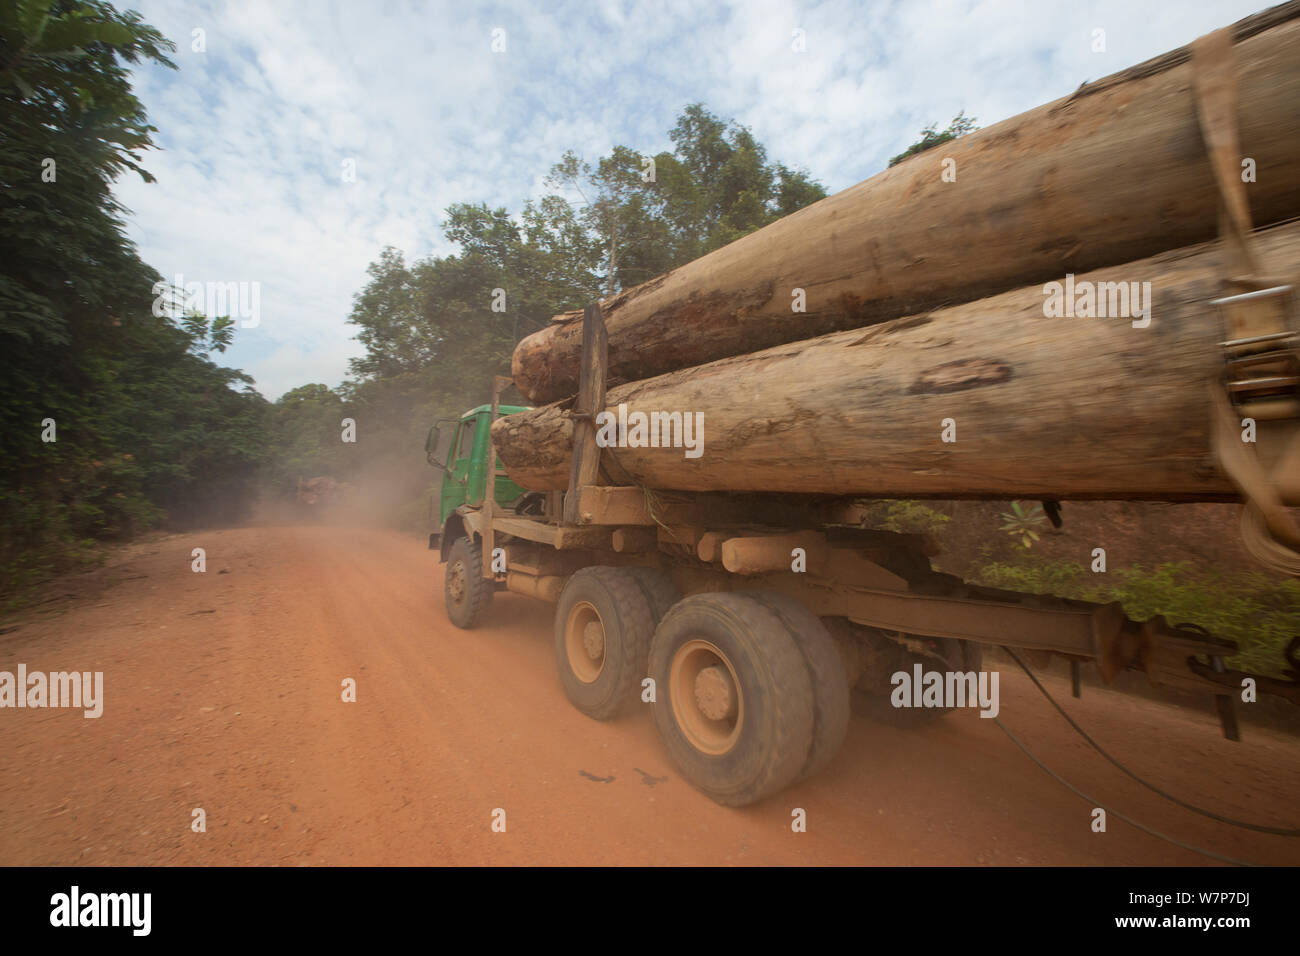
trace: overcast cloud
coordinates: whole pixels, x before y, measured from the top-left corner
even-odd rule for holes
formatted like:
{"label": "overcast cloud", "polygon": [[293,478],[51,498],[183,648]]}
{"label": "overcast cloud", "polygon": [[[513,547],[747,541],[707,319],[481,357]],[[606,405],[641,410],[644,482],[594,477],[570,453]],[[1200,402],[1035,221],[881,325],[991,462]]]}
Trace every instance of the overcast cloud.
{"label": "overcast cloud", "polygon": [[[683,105],[695,101],[751,127],[775,160],[806,168],[833,193],[877,173],[931,121],[944,125],[961,109],[985,127],[1268,6],[1248,0],[1021,2],[701,2],[473,3],[244,0],[201,2],[128,2],[177,44],[177,72],[144,66],[134,79],[163,147],[145,158],[156,185],[125,177],[117,187],[143,258],[166,276],[182,273],[186,280],[261,283],[261,323],[241,331],[224,361],[249,371],[269,399],[307,381],[338,385],[359,348],[345,320],[370,262],[389,244],[414,257],[451,252],[439,229],[444,209],[455,201],[482,201],[517,212],[525,199],[542,194],[542,176],[567,148],[593,160],[620,143],[650,154],[671,147],[666,134]],[[505,52],[491,50],[495,29],[505,30]],[[343,181],[343,163],[355,160],[356,182]],[[1092,51],[1096,29],[1105,30],[1105,52]],[[193,52],[194,30],[203,30],[206,52]],[[792,50],[794,30],[804,30],[805,52]]]}

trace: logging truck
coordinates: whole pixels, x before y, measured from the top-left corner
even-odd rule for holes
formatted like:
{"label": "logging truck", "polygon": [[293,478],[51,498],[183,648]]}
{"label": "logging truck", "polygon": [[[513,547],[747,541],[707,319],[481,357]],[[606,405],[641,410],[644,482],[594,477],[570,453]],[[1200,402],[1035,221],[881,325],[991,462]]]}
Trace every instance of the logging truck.
{"label": "logging truck", "polygon": [[1077,695],[1081,664],[1093,662],[1107,683],[1124,669],[1144,670],[1151,683],[1212,693],[1226,738],[1239,739],[1234,700],[1244,677],[1300,703],[1295,683],[1227,669],[1237,645],[1190,626],[1172,626],[1162,617],[1133,622],[1119,607],[975,586],[930,566],[937,547],[927,536],[864,528],[860,498],[731,492],[667,492],[611,483],[595,428],[604,402],[604,329],[598,304],[587,309],[583,375],[573,412],[575,422],[568,491],[528,491],[508,476],[493,446],[493,423],[529,413],[529,408],[499,402],[510,378],[496,377],[492,402],[434,424],[425,443],[426,458],[443,472],[431,547],[445,563],[444,601],[451,623],[469,630],[489,614],[497,591],[509,591],[555,604],[554,647],[560,683],[574,707],[600,721],[647,704],[664,748],[685,779],[722,805],[748,805],[822,769],[833,759],[846,733],[852,691],[868,714],[898,726],[918,726],[953,709],[947,697],[937,706],[899,706],[897,674],[973,680],[981,673],[984,646],[1012,646],[1068,659]]}

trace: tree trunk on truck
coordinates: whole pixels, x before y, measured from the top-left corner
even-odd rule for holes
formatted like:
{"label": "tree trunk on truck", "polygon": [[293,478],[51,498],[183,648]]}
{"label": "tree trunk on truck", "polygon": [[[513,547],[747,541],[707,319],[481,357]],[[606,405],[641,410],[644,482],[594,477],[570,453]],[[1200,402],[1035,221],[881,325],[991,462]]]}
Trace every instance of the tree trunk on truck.
{"label": "tree trunk on truck", "polygon": [[[1076,309],[1083,289],[1095,291],[1094,301],[1111,311],[1122,297],[1141,298],[1150,318],[1043,315],[1050,296],[1040,284],[966,304],[727,359],[612,388],[604,408],[631,425],[639,413],[702,414],[702,455],[689,458],[684,447],[605,447],[603,451],[613,483],[686,491],[755,491],[886,497],[1237,500],[1237,491],[1212,457],[1210,385],[1223,370],[1223,319],[1208,302],[1218,291],[1223,249],[1207,244],[1072,278]],[[510,477],[527,488],[542,490],[567,488],[572,442],[570,412],[562,402],[499,419],[492,437]],[[1300,265],[1300,223],[1259,231],[1256,246],[1269,274],[1294,274]]]}

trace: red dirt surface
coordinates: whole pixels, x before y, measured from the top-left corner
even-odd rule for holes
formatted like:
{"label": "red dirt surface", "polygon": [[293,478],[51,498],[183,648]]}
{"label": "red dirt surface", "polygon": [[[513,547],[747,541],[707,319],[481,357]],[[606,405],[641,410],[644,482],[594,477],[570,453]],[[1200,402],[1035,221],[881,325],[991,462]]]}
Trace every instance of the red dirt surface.
{"label": "red dirt surface", "polygon": [[[335,527],[267,527],[166,536],[128,550],[102,577],[102,591],[61,581],[51,593],[77,591],[70,600],[8,620],[0,641],[0,669],[104,671],[104,715],[95,721],[74,710],[0,709],[0,864],[1028,864],[1193,864],[1211,862],[1110,819],[1106,834],[1091,831],[1091,804],[1065,790],[1019,752],[992,721],[961,711],[921,730],[900,732],[854,716],[843,751],[825,773],[749,809],[725,809],[693,790],[666,761],[645,710],[602,725],[569,706],[554,670],[550,606],[501,593],[485,625],[468,633],[449,625],[442,608],[442,567],[420,541],[389,532]],[[1241,744],[1224,741],[1211,715],[1114,692],[1090,689],[1076,702],[1058,677],[1047,685],[1100,743],[1160,786],[1220,813],[1274,825],[1300,826],[1300,738],[1247,725]],[[1093,797],[1170,835],[1231,857],[1269,864],[1300,864],[1298,840],[1239,831],[1190,814],[1143,790],[1086,747],[1022,676],[1003,667],[1001,719],[1047,764]],[[193,547],[207,549],[207,573],[189,570]],[[791,832],[792,809],[807,811],[807,833]],[[191,832],[192,809],[206,811],[207,832]],[[341,701],[343,679],[357,681],[357,702]],[[496,808],[506,811],[506,833],[491,831]]]}

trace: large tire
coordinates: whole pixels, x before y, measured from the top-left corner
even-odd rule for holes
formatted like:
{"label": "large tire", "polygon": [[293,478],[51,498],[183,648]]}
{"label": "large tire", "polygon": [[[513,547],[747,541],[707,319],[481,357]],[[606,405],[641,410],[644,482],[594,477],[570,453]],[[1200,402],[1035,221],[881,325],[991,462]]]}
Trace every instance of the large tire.
{"label": "large tire", "polygon": [[846,735],[851,712],[849,683],[843,659],[834,639],[820,619],[798,600],[776,592],[749,592],[752,596],[780,615],[795,638],[808,667],[814,696],[814,726],[812,742],[806,762],[797,779],[803,780],[825,769],[842,747]]}
{"label": "large tire", "polygon": [[952,670],[979,672],[982,666],[982,647],[976,643],[956,639],[911,636],[925,644],[928,653],[918,654],[892,641],[873,628],[861,627],[858,632],[867,644],[869,663],[855,687],[853,698],[854,710],[878,722],[900,729],[915,729],[930,725],[953,709],[951,708],[919,707],[895,707],[890,700],[894,687],[890,679],[893,673],[901,670],[910,672],[918,662],[926,669],[945,667]]}
{"label": "large tire", "polygon": [[452,545],[448,554],[444,584],[444,595],[447,614],[452,623],[463,630],[474,627],[491,606],[495,589],[494,581],[482,577],[482,550],[480,544],[467,537],[460,537]]}
{"label": "large tire", "polygon": [[571,576],[561,594],[555,614],[555,644],[559,676],[567,697],[579,711],[597,720],[610,719],[637,699],[641,683],[647,673],[647,655],[654,627],[651,608],[636,576],[624,567],[587,567]]}
{"label": "large tire", "polygon": [[657,568],[642,566],[630,566],[626,569],[631,572],[640,586],[650,606],[654,625],[658,624],[666,614],[681,598],[680,592],[667,573]]}
{"label": "large tire", "polygon": [[751,596],[731,592],[694,595],[678,602],[660,622],[651,645],[649,671],[656,684],[656,700],[652,709],[657,730],[668,755],[687,781],[720,804],[737,807],[754,803],[796,781],[805,766],[812,741],[815,718],[814,695],[809,670],[797,640],[780,614]]}

